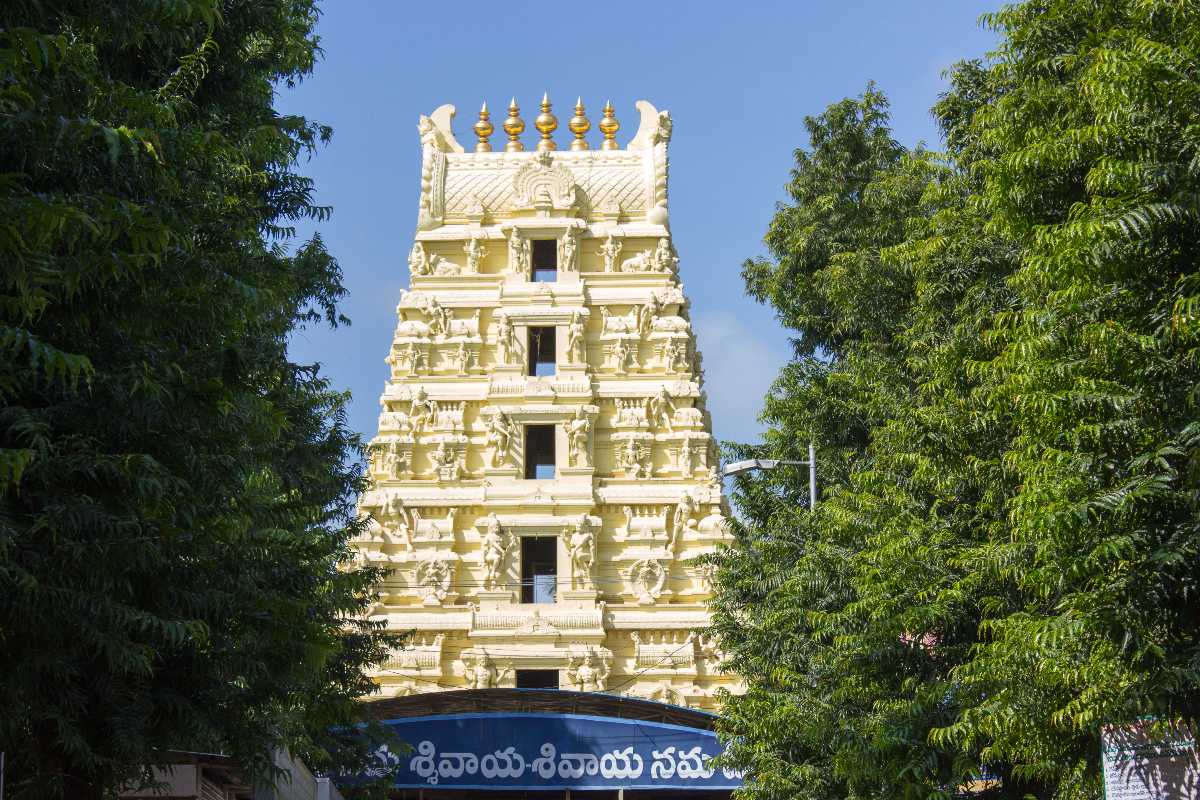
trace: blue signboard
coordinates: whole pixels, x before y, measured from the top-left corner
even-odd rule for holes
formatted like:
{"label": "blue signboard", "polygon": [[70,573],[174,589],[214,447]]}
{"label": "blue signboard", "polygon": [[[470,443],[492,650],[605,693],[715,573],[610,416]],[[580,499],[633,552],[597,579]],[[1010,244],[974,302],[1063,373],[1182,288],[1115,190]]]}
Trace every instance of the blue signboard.
{"label": "blue signboard", "polygon": [[733,771],[713,768],[709,763],[722,750],[714,732],[671,724],[607,717],[571,714],[475,713],[393,719],[384,723],[414,749],[403,756],[385,751],[379,755],[388,763],[399,768],[395,788],[509,789],[513,790],[651,788],[694,789],[733,789],[741,786],[741,775]]}

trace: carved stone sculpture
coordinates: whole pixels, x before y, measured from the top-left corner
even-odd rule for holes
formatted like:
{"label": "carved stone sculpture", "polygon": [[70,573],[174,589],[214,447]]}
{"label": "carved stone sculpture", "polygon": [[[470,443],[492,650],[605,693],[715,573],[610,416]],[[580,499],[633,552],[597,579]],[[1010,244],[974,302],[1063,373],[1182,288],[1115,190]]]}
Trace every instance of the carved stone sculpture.
{"label": "carved stone sculpture", "polygon": [[601,692],[607,690],[610,667],[607,659],[600,657],[590,648],[583,656],[573,655],[569,657],[566,672],[567,681],[570,686],[578,691],[591,692]]}
{"label": "carved stone sculpture", "polygon": [[559,251],[558,270],[565,272],[578,272],[578,244],[576,230],[568,228],[563,234],[558,245]]}
{"label": "carved stone sculpture", "polygon": [[661,309],[660,304],[656,295],[651,294],[647,303],[640,307],[637,312],[637,330],[640,335],[644,337],[648,335],[654,328],[654,323]]}
{"label": "carved stone sculpture", "polygon": [[503,574],[506,556],[513,543],[512,535],[503,529],[495,514],[491,512],[486,519],[484,532],[481,538],[481,555],[485,571],[484,582],[485,589],[494,590],[498,585]]}
{"label": "carved stone sculpture", "polygon": [[417,568],[417,578],[423,597],[423,604],[429,606],[441,605],[449,594],[454,574],[454,566],[451,562],[443,560],[422,561]]}
{"label": "carved stone sculpture", "polygon": [[409,424],[414,432],[418,432],[424,429],[426,425],[436,419],[438,409],[437,404],[428,397],[426,390],[422,387],[417,387],[412,396],[408,417]]}
{"label": "carved stone sculpture", "polygon": [[408,259],[411,276],[424,276],[429,274],[429,265],[422,242],[415,242],[410,252]]}
{"label": "carved stone sculpture", "polygon": [[686,343],[681,345],[672,338],[662,344],[660,366],[665,372],[685,372],[689,371],[688,356],[688,349]]}
{"label": "carved stone sculpture", "polygon": [[467,257],[465,269],[465,272],[469,274],[477,274],[480,270],[481,262],[488,252],[487,248],[480,237],[473,237],[464,245],[463,249]]}
{"label": "carved stone sculpture", "polygon": [[637,439],[629,438],[621,447],[619,451],[621,465],[626,477],[634,479],[647,478],[651,476],[651,446]]}
{"label": "carved stone sculpture", "polygon": [[574,467],[588,466],[590,462],[590,438],[592,423],[585,410],[581,407],[577,411],[573,419],[566,424],[566,432],[568,440],[568,452],[569,466]]}
{"label": "carved stone sculpture", "polygon": [[529,275],[532,254],[532,244],[518,229],[514,228],[509,232],[508,247],[508,261],[507,269],[510,274]]}
{"label": "carved stone sculpture", "polygon": [[684,476],[691,476],[695,454],[690,438],[684,438],[679,447],[677,466],[679,472]]}
{"label": "carved stone sculpture", "polygon": [[638,366],[635,349],[624,339],[619,339],[608,347],[610,366],[617,375],[624,375],[628,371],[636,370]]}
{"label": "carved stone sculpture", "polygon": [[439,255],[435,254],[428,259],[428,269],[430,273],[436,276],[452,276],[461,274],[461,267],[457,264]]}
{"label": "carved stone sculpture", "polygon": [[578,313],[574,313],[567,331],[567,364],[582,364],[586,362],[586,352],[585,327]]}
{"label": "carved stone sculpture", "polygon": [[606,333],[636,333],[639,328],[639,321],[638,310],[634,309],[623,315],[618,316],[612,315],[607,306],[601,306],[602,331]]}
{"label": "carved stone sculpture", "polygon": [[486,652],[476,654],[464,654],[463,661],[466,671],[466,683],[470,689],[483,689],[496,688],[511,670],[506,668],[503,672],[498,671],[492,659]]}
{"label": "carved stone sculpture", "polygon": [[467,374],[470,364],[470,355],[465,342],[460,342],[454,355],[453,360],[453,365],[457,372],[461,375]]}
{"label": "carved stone sculpture", "polygon": [[652,559],[640,559],[632,564],[625,573],[632,592],[638,597],[637,602],[642,605],[652,605],[662,594],[665,585],[667,573],[664,567],[659,561]]}
{"label": "carved stone sculpture", "polygon": [[513,324],[507,315],[501,314],[498,318],[497,349],[497,359],[499,363],[506,365],[515,363],[519,357]]}
{"label": "carved stone sculpture", "polygon": [[671,244],[668,238],[665,237],[660,239],[654,252],[653,261],[653,269],[658,272],[670,273],[672,274],[676,273],[678,265],[678,259],[674,254]]}
{"label": "carved stone sculpture", "polygon": [[442,441],[430,454],[431,463],[437,480],[442,481],[456,481],[461,479],[463,474],[463,466],[461,458],[454,447],[453,449],[447,441]]}
{"label": "carved stone sculpture", "polygon": [[668,550],[674,551],[678,542],[689,524],[695,522],[694,517],[698,509],[697,501],[690,492],[685,490],[681,495],[672,519],[671,536],[668,546]]}
{"label": "carved stone sculpture", "polygon": [[429,297],[423,310],[428,318],[428,333],[435,337],[442,337],[446,336],[450,328],[451,317],[450,312],[439,304],[436,298]]}
{"label": "carved stone sculpture", "polygon": [[619,271],[623,273],[644,272],[653,271],[654,259],[653,251],[648,250],[643,252],[622,261],[620,267]]}
{"label": "carved stone sculpture", "polygon": [[493,468],[502,466],[508,462],[510,453],[510,446],[514,431],[514,426],[508,415],[501,410],[497,410],[490,420],[487,435],[487,444],[491,450],[490,463]]}
{"label": "carved stone sculpture", "polygon": [[570,574],[572,589],[580,588],[589,589],[593,587],[592,570],[595,562],[597,545],[595,533],[587,517],[583,515],[574,525],[565,530],[563,534],[570,559]]}
{"label": "carved stone sculpture", "polygon": [[400,494],[394,494],[389,497],[384,506],[383,511],[385,517],[390,523],[393,539],[401,544],[407,552],[413,551],[412,531],[408,523],[408,514]]}
{"label": "carved stone sculpture", "polygon": [[623,247],[623,243],[622,239],[611,234],[610,233],[596,253],[602,258],[604,267],[604,272],[611,273],[618,270],[616,261],[620,254]]}
{"label": "carved stone sculpture", "polygon": [[651,427],[664,428],[668,431],[672,431],[672,423],[676,412],[676,408],[669,392],[665,386],[660,388],[656,394],[646,399],[645,404],[646,416]]}

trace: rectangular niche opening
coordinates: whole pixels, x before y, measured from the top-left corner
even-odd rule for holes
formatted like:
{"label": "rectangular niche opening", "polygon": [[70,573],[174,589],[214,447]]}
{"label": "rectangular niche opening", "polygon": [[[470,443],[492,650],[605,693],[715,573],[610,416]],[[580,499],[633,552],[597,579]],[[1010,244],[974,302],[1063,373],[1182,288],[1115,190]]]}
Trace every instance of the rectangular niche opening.
{"label": "rectangular niche opening", "polygon": [[545,537],[531,536],[521,538],[520,544],[521,574],[521,603],[554,603],[556,596],[557,568],[557,537]]}
{"label": "rectangular niche opening", "polygon": [[533,281],[538,282],[553,282],[557,281],[558,253],[557,240],[553,239],[546,240],[532,240],[532,259]]}
{"label": "rectangular niche opening", "polygon": [[524,479],[536,479],[547,480],[556,478],[555,447],[555,425],[526,425],[525,430]]}
{"label": "rectangular niche opening", "polygon": [[536,669],[516,669],[516,688],[529,689],[559,689],[559,674],[558,670]]}
{"label": "rectangular niche opening", "polygon": [[533,376],[554,376],[556,369],[556,328],[552,326],[528,327],[528,375]]}

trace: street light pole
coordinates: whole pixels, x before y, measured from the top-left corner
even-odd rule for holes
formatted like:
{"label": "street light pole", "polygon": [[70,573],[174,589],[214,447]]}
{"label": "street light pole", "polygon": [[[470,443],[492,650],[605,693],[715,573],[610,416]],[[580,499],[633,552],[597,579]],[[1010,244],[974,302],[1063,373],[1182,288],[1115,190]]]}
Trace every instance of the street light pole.
{"label": "street light pole", "polygon": [[809,505],[810,511],[815,509],[816,501],[816,469],[815,446],[811,441],[808,446],[808,460],[750,459],[731,463],[726,465],[722,472],[723,477],[729,477],[757,470],[771,470],[783,465],[796,466],[807,466],[809,470]]}

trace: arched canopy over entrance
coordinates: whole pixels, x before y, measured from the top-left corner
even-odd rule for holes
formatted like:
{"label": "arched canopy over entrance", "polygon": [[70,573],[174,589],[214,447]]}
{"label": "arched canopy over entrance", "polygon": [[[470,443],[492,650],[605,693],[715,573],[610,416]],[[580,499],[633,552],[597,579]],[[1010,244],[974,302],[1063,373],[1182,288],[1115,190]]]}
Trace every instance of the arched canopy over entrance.
{"label": "arched canopy over entrance", "polygon": [[713,729],[714,717],[708,713],[634,698],[556,690],[489,689],[430,693],[370,703],[370,714],[390,728],[413,748],[407,755],[387,754],[399,768],[396,796],[461,797],[537,796],[544,791],[560,797],[566,792],[619,792],[639,797],[663,796],[724,797],[742,783],[739,774],[711,767],[710,760],[722,751]]}

